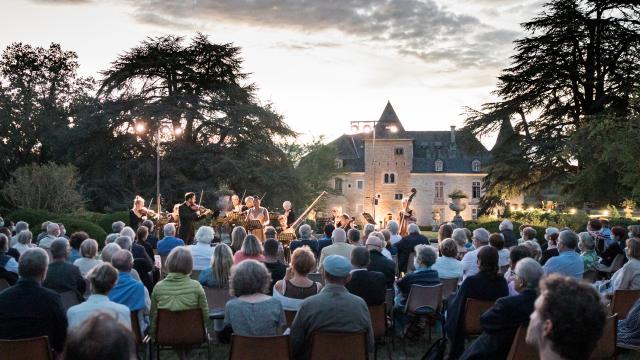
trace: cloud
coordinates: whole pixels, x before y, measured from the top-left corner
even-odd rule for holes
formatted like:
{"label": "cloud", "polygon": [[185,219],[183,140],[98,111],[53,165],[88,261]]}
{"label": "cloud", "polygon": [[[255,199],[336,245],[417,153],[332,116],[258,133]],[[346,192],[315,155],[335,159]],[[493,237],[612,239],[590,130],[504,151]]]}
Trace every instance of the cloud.
{"label": "cloud", "polygon": [[189,22],[182,21],[178,21],[172,18],[165,17],[154,13],[143,11],[139,11],[141,12],[136,12],[133,16],[134,19],[139,22],[144,24],[163,27],[169,27],[182,30],[194,30],[198,28],[195,25]]}
{"label": "cloud", "polygon": [[278,42],[272,47],[277,48],[282,48],[290,50],[297,50],[302,51],[320,48],[336,48],[342,46],[342,45],[336,42],[322,41],[316,42]]}
{"label": "cloud", "polygon": [[94,2],[91,0],[30,0],[35,3],[50,4],[59,5],[57,4],[64,5],[71,5],[86,4]]}

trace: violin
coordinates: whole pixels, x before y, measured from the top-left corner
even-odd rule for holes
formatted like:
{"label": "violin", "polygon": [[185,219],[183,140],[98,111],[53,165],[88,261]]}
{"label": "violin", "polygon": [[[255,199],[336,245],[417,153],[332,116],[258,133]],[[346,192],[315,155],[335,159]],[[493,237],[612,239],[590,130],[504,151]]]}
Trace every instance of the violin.
{"label": "violin", "polygon": [[203,214],[207,214],[212,213],[212,210],[208,209],[203,206],[195,204],[194,204],[190,206],[191,210],[192,210],[202,215]]}
{"label": "violin", "polygon": [[154,211],[145,207],[143,207],[141,208],[136,210],[140,215],[150,217],[156,217],[157,213]]}

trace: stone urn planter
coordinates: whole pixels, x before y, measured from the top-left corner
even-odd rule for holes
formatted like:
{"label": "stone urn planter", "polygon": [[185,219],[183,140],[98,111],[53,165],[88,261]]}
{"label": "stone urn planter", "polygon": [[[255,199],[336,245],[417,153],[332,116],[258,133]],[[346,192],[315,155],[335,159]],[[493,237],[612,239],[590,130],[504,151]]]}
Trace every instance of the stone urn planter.
{"label": "stone urn planter", "polygon": [[467,206],[466,198],[467,198],[466,194],[460,190],[456,190],[448,196],[453,200],[449,205],[450,209],[455,212],[455,216],[453,217],[452,221],[458,229],[464,227],[464,219],[460,216],[460,212],[464,211]]}

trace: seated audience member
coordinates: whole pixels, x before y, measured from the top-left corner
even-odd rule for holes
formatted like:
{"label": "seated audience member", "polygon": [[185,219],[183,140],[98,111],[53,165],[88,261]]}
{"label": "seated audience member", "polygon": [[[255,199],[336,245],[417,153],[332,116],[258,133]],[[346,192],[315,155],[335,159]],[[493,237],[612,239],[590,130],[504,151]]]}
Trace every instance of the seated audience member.
{"label": "seated audience member", "polygon": [[522,259],[527,258],[531,258],[531,254],[528,247],[522,245],[519,245],[512,247],[509,256],[509,269],[505,272],[504,277],[507,282],[509,289],[509,296],[514,296],[519,294],[515,287],[515,280],[516,276],[515,272],[515,268],[518,262]]}
{"label": "seated audience member", "polygon": [[245,260],[250,259],[256,260],[262,262],[265,260],[263,253],[264,251],[263,247],[261,243],[255,235],[250,234],[245,237],[241,249],[234,254],[234,264],[237,264]]}
{"label": "seated audience member", "polygon": [[12,248],[16,249],[21,256],[25,251],[36,246],[32,243],[33,235],[31,231],[27,229],[22,231],[15,236],[17,242]]}
{"label": "seated audience member", "polygon": [[391,260],[393,259],[392,254],[392,250],[397,253],[397,250],[391,246],[390,242],[390,238],[391,234],[388,230],[384,229],[383,230],[374,232],[369,236],[375,236],[379,238],[384,241],[384,246],[386,246],[382,249],[382,253],[387,259]]}
{"label": "seated audience member", "polygon": [[313,252],[317,258],[320,254],[318,241],[312,238],[312,229],[308,224],[304,224],[299,227],[298,231],[300,238],[292,241],[289,246],[291,253],[297,249],[303,246],[308,246]]}
{"label": "seated audience member", "polygon": [[467,252],[475,250],[472,244],[470,249],[466,246],[468,243],[468,238],[465,229],[454,229],[452,235],[452,239],[455,241],[458,248],[456,259],[459,260],[463,259]]}
{"label": "seated audience member", "polygon": [[153,249],[156,249],[157,247],[158,238],[156,236],[154,232],[154,228],[155,228],[153,221],[152,221],[148,219],[142,222],[142,225],[146,227],[148,230],[149,234],[147,238],[147,242],[151,245]]}
{"label": "seated audience member", "polygon": [[123,230],[126,225],[123,221],[117,221],[112,223],[112,233],[109,235],[114,234],[115,234],[119,236],[121,231]]}
{"label": "seated audience member", "polygon": [[607,244],[611,243],[611,236],[607,237],[603,232],[603,228],[601,220],[594,218],[595,219],[590,219],[587,225],[587,230],[592,236],[596,245],[596,251],[599,255],[603,252]]}
{"label": "seated audience member", "polygon": [[230,247],[225,244],[219,244],[214,249],[211,261],[211,265],[200,273],[198,280],[202,286],[213,288],[229,288],[229,280],[232,264],[233,266],[233,255]]}
{"label": "seated audience member", "polygon": [[[98,250],[98,244],[96,240],[92,239],[85,239],[80,246],[80,252],[81,258],[75,260],[73,264],[79,269],[82,276],[86,277],[90,270],[97,266],[102,265],[103,261],[96,258]],[[73,239],[73,234],[71,238]]]}
{"label": "seated audience member", "polygon": [[437,271],[440,279],[445,279],[462,278],[463,273],[462,264],[457,258],[458,250],[458,246],[453,239],[446,239],[439,243],[439,249],[442,256],[438,257],[435,263],[432,267],[433,270]]}
{"label": "seated audience member", "polygon": [[105,263],[111,263],[111,259],[113,254],[119,250],[122,250],[119,245],[114,242],[105,245],[101,253],[100,254],[100,259]]}
{"label": "seated audience member", "polygon": [[43,237],[47,236],[47,226],[52,222],[48,221],[46,221],[41,224],[41,230],[36,237],[36,244],[38,244]]}
{"label": "seated audience member", "polygon": [[20,253],[14,248],[10,246],[11,241],[12,237],[12,233],[10,229],[6,227],[2,227],[1,229],[0,227],[0,234],[2,234],[6,236],[8,240],[8,242],[7,240],[8,246],[6,252],[6,254],[12,257],[13,257],[17,264],[18,260],[19,262]]}
{"label": "seated audience member", "polygon": [[243,242],[247,235],[246,229],[241,226],[237,226],[233,228],[231,235],[231,244],[230,246],[233,252],[234,253],[240,251],[241,248],[243,244]]}
{"label": "seated audience member", "polygon": [[384,274],[386,281],[386,288],[392,288],[395,281],[396,265],[393,261],[386,258],[381,252],[384,246],[384,241],[376,236],[370,236],[367,238],[366,246],[370,253],[370,262],[367,268],[370,271],[376,271]]}
{"label": "seated audience member", "polygon": [[[231,294],[236,297],[228,301],[225,307],[224,325],[231,328],[234,334],[245,336],[271,336],[280,335],[286,326],[286,321],[282,304],[276,299],[267,295],[268,290],[271,280],[269,273],[264,264],[252,259],[248,259],[232,267],[230,284]],[[298,248],[295,252],[306,251]]]}
{"label": "seated audience member", "polygon": [[127,306],[130,312],[138,312],[138,317],[142,324],[141,328],[143,331],[147,322],[143,322],[144,317],[149,311],[151,301],[147,290],[139,280],[135,280],[131,274],[133,263],[133,257],[128,250],[118,250],[111,256],[111,263],[118,271],[118,278],[116,284],[108,294],[109,299],[114,302]]}
{"label": "seated audience member", "polygon": [[89,235],[85,232],[79,231],[73,233],[69,238],[69,244],[71,249],[69,257],[69,263],[73,264],[76,260],[82,257],[80,251],[80,246],[85,240],[89,238]]}
{"label": "seated audience member", "polygon": [[321,289],[322,285],[309,279],[308,275],[316,266],[316,261],[315,257],[309,248],[303,247],[295,250],[291,257],[291,267],[284,279],[277,281],[274,286],[273,297],[281,302],[285,310],[297,311],[303,300],[318,293]]}
{"label": "seated audience member", "polygon": [[451,238],[453,233],[454,229],[452,225],[447,223],[443,223],[445,224],[441,224],[438,230],[438,244],[442,241],[447,238]]}
{"label": "seated audience member", "polygon": [[441,283],[438,272],[430,268],[436,262],[437,254],[431,246],[423,244],[417,245],[414,250],[416,254],[414,261],[415,270],[407,274],[396,282],[397,290],[395,301],[395,307],[404,307],[408,298],[412,285],[431,286],[437,285]]}
{"label": "seated audience member", "polygon": [[332,237],[333,231],[335,230],[335,226],[332,224],[327,224],[323,229],[323,231],[324,235],[322,239],[318,240],[318,251],[317,255],[318,257],[321,253],[322,249],[333,244]]}
{"label": "seated audience member", "polygon": [[184,246],[184,240],[175,237],[176,232],[176,228],[174,223],[167,223],[163,228],[164,237],[158,241],[157,249],[159,256],[166,256],[170,253],[173,248],[180,246]]}
{"label": "seated audience member", "polygon": [[105,239],[105,245],[112,243],[116,242],[115,241],[119,236],[119,234],[115,234],[111,233],[112,234],[107,235]]}
{"label": "seated audience member", "polygon": [[634,304],[627,315],[626,319],[618,321],[617,328],[617,344],[621,345],[640,346],[640,298]]}
{"label": "seated audience member", "polygon": [[578,247],[581,251],[580,255],[583,261],[584,267],[584,272],[591,271],[595,271],[598,263],[598,257],[595,250],[595,245],[593,237],[587,232],[582,232],[578,234],[579,240]]}
{"label": "seated audience member", "polygon": [[20,278],[16,285],[0,292],[0,339],[26,339],[41,336],[48,336],[49,345],[60,355],[63,351],[67,330],[67,319],[62,304],[60,295],[55,292],[40,286],[47,274],[48,256],[44,249],[34,248],[24,252],[19,261],[19,272]]}
{"label": "seated audience member", "polygon": [[43,286],[59,293],[70,291],[75,292],[80,302],[84,299],[82,297],[86,289],[86,285],[85,281],[77,267],[67,262],[69,251],[69,244],[67,239],[63,238],[58,238],[51,243],[50,249],[52,256],[52,260],[49,264],[45,280],[44,279]]}
{"label": "seated audience member", "polygon": [[515,269],[515,288],[519,295],[505,297],[498,299],[493,307],[482,314],[480,321],[483,332],[462,355],[461,359],[506,359],[517,330],[519,326],[528,324],[530,316],[534,309],[534,303],[537,297],[538,284],[543,275],[543,270],[540,264],[531,258],[525,258],[518,262]]}
{"label": "seated audience member", "polygon": [[465,233],[467,237],[467,241],[465,244],[465,246],[469,252],[470,251],[475,250],[475,248],[473,244],[473,235],[472,231],[467,228],[462,228],[462,229]]}
{"label": "seated audience member", "polygon": [[604,251],[600,253],[601,260],[600,263],[605,266],[610,266],[617,255],[624,254],[624,245],[627,238],[627,234],[626,229],[620,226],[614,226],[611,230],[611,240],[605,243]]}
{"label": "seated audience member", "polygon": [[407,273],[408,262],[409,256],[414,250],[417,245],[424,244],[429,244],[428,240],[425,236],[421,235],[419,227],[414,223],[408,225],[407,229],[408,235],[403,238],[394,245],[397,250],[397,254],[398,268],[399,272],[403,273]]}
{"label": "seated audience member", "polygon": [[557,243],[559,235],[559,230],[554,227],[548,227],[545,232],[545,238],[547,242],[547,246],[545,250],[542,251],[540,262],[542,266],[551,258],[559,255],[557,247]]}
{"label": "seated audience member", "polygon": [[506,249],[504,245],[504,239],[501,233],[495,233],[490,235],[489,240],[490,245],[498,250],[499,258],[499,267],[501,267],[509,265],[509,249]]}
{"label": "seated audience member", "polygon": [[332,236],[333,244],[322,249],[320,258],[319,263],[319,270],[320,272],[323,263],[323,259],[331,255],[339,255],[344,257],[349,260],[351,256],[351,252],[354,248],[353,245],[346,243],[346,234],[345,230],[341,228],[334,229]]}
{"label": "seated audience member", "polygon": [[136,230],[136,244],[144,248],[146,253],[153,263],[154,255],[154,249],[152,245],[148,241],[149,233],[149,229],[145,226],[141,224]]}
{"label": "seated audience member", "polygon": [[578,240],[578,236],[573,231],[565,230],[560,232],[558,240],[558,249],[559,255],[548,260],[544,266],[545,274],[558,273],[564,275],[573,277],[579,280],[582,279],[584,271],[584,263],[580,256],[576,251]]}
{"label": "seated audience member", "polygon": [[386,291],[386,280],[383,274],[379,272],[366,270],[370,260],[370,255],[368,250],[364,247],[357,247],[352,251],[351,258],[351,263],[353,268],[351,272],[351,280],[346,284],[346,288],[353,294],[362,298],[370,306],[380,305],[384,303]]}
{"label": "seated audience member", "polygon": [[394,220],[389,220],[391,221],[387,222],[386,228],[390,233],[390,238],[389,240],[391,244],[392,247],[402,239],[402,236],[398,234],[400,230],[398,222]]}
{"label": "seated audience member", "polygon": [[473,243],[475,250],[470,251],[465,254],[462,260],[463,272],[463,279],[476,274],[479,272],[479,267],[477,259],[479,250],[483,247],[489,245],[489,241],[490,233],[486,229],[482,228],[478,228],[473,231]]}
{"label": "seated audience member", "polygon": [[201,226],[197,231],[195,235],[195,244],[189,246],[193,257],[193,270],[201,271],[210,266],[213,253],[213,248],[211,247],[211,243],[214,237],[214,233],[213,228],[206,226]]}
{"label": "seated audience member", "polygon": [[518,242],[521,243],[528,241],[532,241],[535,242],[539,245],[540,245],[539,241],[536,239],[537,233],[537,232],[533,227],[527,226],[523,228],[521,241]]}
{"label": "seated audience member", "polygon": [[529,251],[531,256],[534,260],[539,261],[541,258],[542,251],[540,245],[535,241],[531,240],[527,240],[522,243],[522,245],[527,247]]}
{"label": "seated audience member", "polygon": [[318,295],[312,296],[304,300],[292,324],[291,329],[290,342],[294,359],[305,359],[309,357],[309,351],[311,347],[312,336],[314,332],[367,332],[369,352],[373,350],[374,339],[368,307],[363,299],[350,293],[344,286],[350,281],[351,263],[341,255],[330,255],[325,258],[322,268],[326,285]]}
{"label": "seated audience member", "polygon": [[21,231],[29,230],[29,224],[26,222],[22,221],[18,221],[16,224],[14,231],[15,235],[13,235],[11,239],[11,243],[10,247],[15,247],[16,244],[18,244],[18,235],[19,235]]}
{"label": "seated audience member", "polygon": [[58,224],[56,223],[50,222],[46,227],[46,234],[43,238],[39,240],[38,245],[40,247],[46,250],[50,248],[51,244],[55,239],[59,237],[60,233],[60,229]]}
{"label": "seated audience member", "polygon": [[[134,259],[133,266],[134,269],[138,275],[140,280],[144,285],[149,293],[151,293],[153,289],[153,280],[150,273],[154,268],[153,264],[146,254],[145,250],[140,245],[136,245],[137,252],[134,255],[132,247],[134,246],[129,236],[121,236],[114,242],[124,250],[130,251]],[[126,226],[123,232],[125,232],[128,228]]]}
{"label": "seated audience member", "polygon": [[465,333],[463,328],[466,300],[471,298],[479,300],[493,301],[508,295],[508,287],[505,279],[498,273],[499,269],[498,265],[499,257],[497,250],[490,246],[482,246],[477,252],[477,260],[479,268],[479,272],[466,278],[462,283],[458,291],[449,299],[445,324],[445,330],[447,335],[451,342],[451,346],[450,359],[457,359],[464,350]]}
{"label": "seated audience member", "polygon": [[503,220],[499,226],[499,232],[503,235],[504,241],[504,247],[508,249],[519,244],[516,236],[513,231],[513,223],[508,220]]}
{"label": "seated audience member", "polygon": [[628,238],[640,238],[640,225],[631,225],[627,227],[628,233]]}
{"label": "seated audience member", "polygon": [[64,360],[131,360],[137,358],[136,350],[133,337],[130,331],[118,321],[109,314],[98,312],[87,318],[87,320],[79,326],[70,330],[68,335],[64,353]]}
{"label": "seated audience member", "polygon": [[18,263],[14,257],[10,256],[7,252],[8,252],[10,240],[6,235],[0,233],[0,267],[8,271],[13,273],[18,274]]}
{"label": "seated audience member", "polygon": [[357,247],[362,245],[361,240],[361,234],[359,230],[357,229],[352,228],[347,231],[347,243]]}
{"label": "seated audience member", "polygon": [[364,225],[363,231],[362,242],[363,244],[366,243],[367,238],[368,240],[369,235],[375,231],[375,225],[370,223],[368,223]]}
{"label": "seated audience member", "polygon": [[606,318],[606,310],[597,291],[589,284],[556,274],[552,274],[543,279],[540,284],[540,295],[535,302],[535,310],[531,316],[526,337],[527,343],[536,347],[541,360],[554,359],[580,360],[589,358],[603,332]]}
{"label": "seated audience member", "polygon": [[272,295],[274,286],[276,282],[284,278],[286,274],[287,269],[287,265],[282,262],[278,257],[279,249],[281,244],[278,240],[272,239],[267,239],[264,243],[264,253],[265,259],[264,264],[269,271],[272,280],[270,285],[268,294]]}
{"label": "seated audience member", "polygon": [[115,285],[118,279],[118,271],[110,264],[103,264],[92,269],[89,273],[87,277],[91,284],[92,293],[85,302],[71,307],[67,310],[68,326],[71,328],[78,326],[97,312],[102,312],[107,313],[128,329],[131,330],[130,312],[127,306],[109,300],[108,295],[111,290]]}
{"label": "seated audience member", "polygon": [[640,289],[640,239],[636,238],[631,238],[627,240],[626,247],[626,253],[628,260],[619,270],[617,270],[611,278],[610,284],[610,288],[607,292],[613,293],[616,290],[636,290]]}

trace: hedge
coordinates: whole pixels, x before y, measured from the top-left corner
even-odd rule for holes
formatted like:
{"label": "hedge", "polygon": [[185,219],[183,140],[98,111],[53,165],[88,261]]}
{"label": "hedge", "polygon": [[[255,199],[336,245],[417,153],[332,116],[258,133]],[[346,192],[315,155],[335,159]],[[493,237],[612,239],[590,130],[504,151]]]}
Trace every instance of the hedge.
{"label": "hedge", "polygon": [[112,223],[118,221],[122,221],[126,224],[130,223],[129,222],[129,211],[120,211],[102,215],[100,219],[96,223],[108,234],[112,232]]}
{"label": "hedge", "polygon": [[52,220],[56,215],[52,214],[45,210],[27,209],[19,209],[10,213],[7,217],[15,223],[19,221],[24,221],[28,223],[31,231],[34,235],[34,239],[40,231],[42,223],[46,221]]}
{"label": "hedge", "polygon": [[73,217],[69,216],[63,216],[55,219],[53,221],[64,224],[66,230],[66,234],[69,235],[77,231],[83,231],[89,234],[90,238],[95,239],[99,243],[99,247],[102,248],[107,234],[100,226],[91,222]]}

